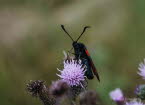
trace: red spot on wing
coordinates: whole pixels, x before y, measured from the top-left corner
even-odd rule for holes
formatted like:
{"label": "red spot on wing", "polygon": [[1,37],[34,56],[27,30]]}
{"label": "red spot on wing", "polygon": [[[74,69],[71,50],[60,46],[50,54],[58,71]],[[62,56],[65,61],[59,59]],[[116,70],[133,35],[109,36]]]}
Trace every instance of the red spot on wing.
{"label": "red spot on wing", "polygon": [[89,57],[90,55],[88,51],[89,50],[85,50],[86,53]]}

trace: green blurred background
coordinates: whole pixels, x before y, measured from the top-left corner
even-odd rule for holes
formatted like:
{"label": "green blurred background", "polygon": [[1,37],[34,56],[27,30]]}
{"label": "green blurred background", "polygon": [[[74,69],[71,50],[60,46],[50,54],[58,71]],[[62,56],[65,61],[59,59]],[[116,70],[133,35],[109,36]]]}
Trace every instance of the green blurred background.
{"label": "green blurred background", "polygon": [[47,84],[50,84],[52,80],[57,80],[58,78],[56,75],[58,72],[56,68],[63,68],[62,62],[64,56],[62,52],[64,50],[68,51],[71,47],[72,42],[60,28],[60,24],[64,24],[74,39],[78,37],[82,30],[84,26],[88,25],[91,26],[80,40],[80,42],[85,43],[99,72],[101,80],[100,84],[96,79],[89,81],[89,89],[93,89],[96,90],[102,99],[105,105],[115,105],[110,99],[108,93],[112,90],[119,87],[123,90],[124,94],[130,98],[134,97],[134,90],[137,85],[144,82],[138,74],[137,76],[138,64],[143,61],[145,54],[145,0],[0,0],[0,105],[41,105],[41,102],[37,99],[30,96],[25,90],[26,86],[25,85],[31,80],[45,80]]}

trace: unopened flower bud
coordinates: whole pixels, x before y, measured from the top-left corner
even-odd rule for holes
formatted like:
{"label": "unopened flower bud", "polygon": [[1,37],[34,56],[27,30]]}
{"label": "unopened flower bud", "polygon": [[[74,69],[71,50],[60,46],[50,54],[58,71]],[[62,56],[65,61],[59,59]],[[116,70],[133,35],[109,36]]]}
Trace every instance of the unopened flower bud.
{"label": "unopened flower bud", "polygon": [[100,100],[96,92],[94,91],[86,91],[80,94],[80,105],[99,105],[97,103],[99,102],[96,102]]}
{"label": "unopened flower bud", "polygon": [[145,100],[145,85],[140,85],[135,89],[135,93],[139,99],[140,98],[141,100]]}
{"label": "unopened flower bud", "polygon": [[49,90],[50,94],[55,95],[53,96],[59,97],[65,94],[65,92],[66,94],[69,89],[69,85],[67,84],[68,83],[62,80],[59,80],[51,83],[53,84],[51,85]]}

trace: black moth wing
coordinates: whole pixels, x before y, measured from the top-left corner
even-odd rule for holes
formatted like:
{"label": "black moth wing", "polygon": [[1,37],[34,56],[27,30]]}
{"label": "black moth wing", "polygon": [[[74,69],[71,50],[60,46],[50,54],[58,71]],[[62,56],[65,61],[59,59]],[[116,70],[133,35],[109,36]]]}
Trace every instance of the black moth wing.
{"label": "black moth wing", "polygon": [[85,52],[87,56],[87,58],[90,63],[90,65],[95,76],[97,77],[98,81],[100,81],[99,75],[95,66],[89,53],[87,49],[86,48],[85,46]]}

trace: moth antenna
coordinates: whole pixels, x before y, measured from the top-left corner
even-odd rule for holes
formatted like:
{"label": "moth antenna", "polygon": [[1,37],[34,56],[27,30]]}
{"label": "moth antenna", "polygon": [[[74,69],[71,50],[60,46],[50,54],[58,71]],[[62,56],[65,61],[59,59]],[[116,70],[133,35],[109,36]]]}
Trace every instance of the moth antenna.
{"label": "moth antenna", "polygon": [[77,42],[81,37],[83,35],[87,28],[90,28],[90,26],[85,26],[82,32],[76,41]]}
{"label": "moth antenna", "polygon": [[66,30],[64,27],[64,25],[61,25],[61,27],[66,34],[70,37],[73,42],[74,42],[73,38],[71,36]]}

